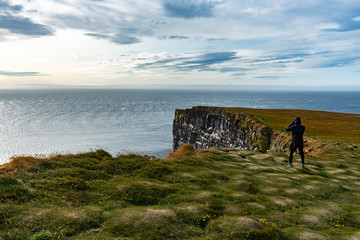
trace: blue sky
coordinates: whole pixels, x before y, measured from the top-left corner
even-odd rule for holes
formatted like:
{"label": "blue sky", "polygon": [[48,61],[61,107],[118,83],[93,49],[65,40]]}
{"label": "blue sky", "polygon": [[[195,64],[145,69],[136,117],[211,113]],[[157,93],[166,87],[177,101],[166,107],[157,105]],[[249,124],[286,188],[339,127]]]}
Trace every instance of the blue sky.
{"label": "blue sky", "polygon": [[286,86],[303,86],[320,87],[337,86],[360,89],[360,2],[356,0],[300,0],[131,0],[0,0],[0,85],[46,84],[84,86],[127,86],[197,85]]}

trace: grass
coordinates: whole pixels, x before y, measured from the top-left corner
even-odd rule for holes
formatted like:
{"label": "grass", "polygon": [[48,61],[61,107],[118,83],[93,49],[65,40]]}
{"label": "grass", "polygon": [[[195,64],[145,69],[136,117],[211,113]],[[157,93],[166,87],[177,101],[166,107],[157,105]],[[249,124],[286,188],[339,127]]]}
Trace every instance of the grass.
{"label": "grass", "polygon": [[206,240],[229,239],[358,239],[360,235],[360,177],[359,158],[360,130],[359,125],[360,115],[298,110],[226,108],[233,113],[249,113],[255,121],[265,122],[272,128],[282,131],[297,116],[301,116],[308,137],[320,139],[319,144],[330,143],[321,155],[306,155],[306,168],[301,170],[299,156],[295,156],[293,169],[286,168],[288,157],[282,153],[260,153],[230,149],[195,150],[191,145],[184,145],[164,159],[157,159],[131,154],[114,157],[102,150],[81,154],[57,155],[39,158],[22,156],[12,158],[11,162],[0,166],[0,240],[95,239],[131,240],[136,239],[202,239]]}
{"label": "grass", "polygon": [[[301,110],[291,109],[262,109],[240,108],[223,108],[231,112],[238,113],[245,113],[256,116],[261,116],[261,120],[263,119],[271,128],[282,131],[293,121],[296,116],[300,116],[302,120],[302,124],[306,126],[306,135],[310,137],[322,138],[328,140],[358,144],[360,144],[360,128],[358,124],[360,121],[360,115],[358,114],[338,113],[322,111]],[[260,121],[259,119],[254,117],[254,120]]]}
{"label": "grass", "polygon": [[356,159],[360,158],[359,151],[349,149],[348,144],[339,144],[337,148],[320,157],[306,157],[306,169],[299,169],[300,161],[298,155],[294,159],[295,169],[286,168],[287,156],[279,153],[264,154],[230,149],[222,149],[196,150],[187,144],[165,159],[153,159],[133,154],[114,157],[102,150],[76,155],[59,155],[41,159],[22,157],[4,166],[0,178],[0,239],[5,240],[28,239],[33,240],[50,239],[266,239],[349,239],[358,235],[360,231],[360,171]]}

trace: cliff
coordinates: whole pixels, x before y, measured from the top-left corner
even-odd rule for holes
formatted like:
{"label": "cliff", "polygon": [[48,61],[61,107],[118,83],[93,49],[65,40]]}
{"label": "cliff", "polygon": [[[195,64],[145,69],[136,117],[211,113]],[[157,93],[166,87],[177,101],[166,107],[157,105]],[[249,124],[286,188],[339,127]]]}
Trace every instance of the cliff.
{"label": "cliff", "polygon": [[[175,115],[173,127],[173,137],[174,135],[173,147],[174,151],[179,147],[181,143],[189,143],[193,145],[198,149],[204,149],[212,147],[223,148],[233,148],[266,152],[270,147],[273,134],[273,130],[264,124],[256,123],[249,115],[241,113],[233,113],[220,108],[198,107],[193,107],[195,108],[182,110],[177,109]],[[261,118],[257,119],[261,122]]]}
{"label": "cliff", "polygon": [[[222,148],[234,148],[239,149],[265,152],[269,151],[278,152],[287,152],[291,137],[289,133],[285,132],[285,128],[293,120],[295,116],[304,116],[305,123],[309,124],[304,137],[305,149],[305,153],[317,155],[324,149],[324,141],[332,140],[335,135],[341,141],[350,139],[354,144],[358,142],[357,135],[349,130],[341,134],[337,132],[333,132],[349,119],[360,116],[354,115],[316,111],[298,110],[270,109],[223,108],[217,107],[207,107],[200,106],[189,109],[176,109],[173,127],[173,148],[174,152],[182,143],[189,143],[198,149],[205,149],[213,147]],[[322,130],[321,122],[326,122],[326,119],[339,117],[339,121],[333,123],[335,127],[333,131],[330,125]],[[353,139],[349,138],[352,133]]]}

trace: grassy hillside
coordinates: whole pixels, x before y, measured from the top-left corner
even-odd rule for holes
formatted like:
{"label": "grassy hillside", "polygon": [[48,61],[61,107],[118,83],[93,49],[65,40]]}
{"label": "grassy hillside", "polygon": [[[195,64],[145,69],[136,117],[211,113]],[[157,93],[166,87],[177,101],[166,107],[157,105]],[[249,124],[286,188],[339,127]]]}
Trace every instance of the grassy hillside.
{"label": "grassy hillside", "polygon": [[45,159],[19,157],[1,169],[0,180],[0,239],[29,239],[33,240],[54,239],[227,239],[347,239],[360,236],[360,170],[358,161],[360,157],[358,146],[346,144],[320,158],[306,158],[307,165],[305,170],[299,168],[299,159],[295,158],[294,169],[286,168],[287,157],[279,154],[265,154],[227,149],[214,149],[197,151],[185,145],[167,159],[151,159],[147,157],[135,155],[125,155],[113,157],[101,150],[84,154],[57,156]]}
{"label": "grassy hillside", "polygon": [[191,146],[185,145],[165,159],[156,159],[132,154],[113,157],[103,150],[75,155],[59,155],[41,159],[30,157],[16,157],[11,162],[0,167],[0,240],[94,239],[150,239],[329,239],[360,239],[360,115],[299,110],[226,108],[235,113],[242,112],[252,114],[257,121],[265,120],[270,127],[282,131],[297,116],[301,116],[306,129],[307,136],[327,140],[328,144],[325,153],[318,157],[306,157],[306,169],[299,169],[300,162],[297,155],[294,162],[295,169],[286,168],[287,156],[273,153],[265,154],[227,149],[194,150]]}
{"label": "grassy hillside", "polygon": [[319,111],[284,109],[261,109],[239,108],[224,108],[232,112],[239,113],[246,113],[259,116],[265,120],[271,128],[273,128],[282,131],[293,121],[296,116],[300,116],[304,125],[306,126],[306,135],[310,137],[322,138],[328,140],[360,144],[360,114],[355,114],[339,113]]}

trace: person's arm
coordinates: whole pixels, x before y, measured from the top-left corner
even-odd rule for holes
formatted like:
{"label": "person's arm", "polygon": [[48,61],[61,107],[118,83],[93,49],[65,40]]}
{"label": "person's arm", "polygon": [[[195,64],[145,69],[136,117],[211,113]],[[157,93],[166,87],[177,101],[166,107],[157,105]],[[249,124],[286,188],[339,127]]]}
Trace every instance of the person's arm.
{"label": "person's arm", "polygon": [[286,131],[292,131],[292,128],[295,124],[294,120],[286,129]]}

